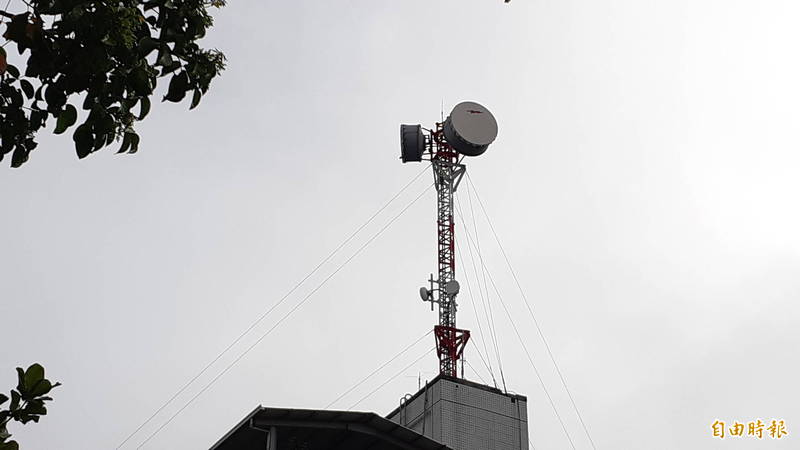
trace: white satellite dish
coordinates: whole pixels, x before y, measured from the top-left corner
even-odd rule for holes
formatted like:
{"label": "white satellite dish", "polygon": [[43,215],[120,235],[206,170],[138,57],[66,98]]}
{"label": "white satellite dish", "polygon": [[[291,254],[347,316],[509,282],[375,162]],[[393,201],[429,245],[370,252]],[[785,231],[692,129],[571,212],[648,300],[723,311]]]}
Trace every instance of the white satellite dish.
{"label": "white satellite dish", "polygon": [[421,297],[423,301],[429,301],[430,299],[430,293],[427,288],[423,287],[421,287],[419,291],[420,297]]}
{"label": "white satellite dish", "polygon": [[454,295],[458,294],[460,290],[460,286],[458,282],[456,280],[452,280],[444,284],[444,291],[449,295]]}
{"label": "white satellite dish", "polygon": [[478,156],[485,152],[488,147],[497,137],[498,127],[494,116],[483,106],[474,102],[461,102],[455,106],[444,123],[443,131],[448,143],[460,153],[467,156]]}

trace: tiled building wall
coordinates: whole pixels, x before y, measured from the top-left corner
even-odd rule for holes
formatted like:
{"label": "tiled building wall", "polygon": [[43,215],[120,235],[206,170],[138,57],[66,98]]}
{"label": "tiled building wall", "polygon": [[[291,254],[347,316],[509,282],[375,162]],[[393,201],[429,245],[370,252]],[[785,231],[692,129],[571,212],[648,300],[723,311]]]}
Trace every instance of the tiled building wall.
{"label": "tiled building wall", "polygon": [[391,420],[437,441],[441,442],[441,405],[439,401],[441,398],[441,383],[436,383],[420,390],[420,395],[416,398],[407,403],[394,415],[387,417]]}
{"label": "tiled building wall", "polygon": [[388,418],[457,450],[528,450],[526,401],[518,397],[507,395],[446,379],[439,379],[427,388],[427,413],[422,414],[425,403],[425,392],[419,395]]}

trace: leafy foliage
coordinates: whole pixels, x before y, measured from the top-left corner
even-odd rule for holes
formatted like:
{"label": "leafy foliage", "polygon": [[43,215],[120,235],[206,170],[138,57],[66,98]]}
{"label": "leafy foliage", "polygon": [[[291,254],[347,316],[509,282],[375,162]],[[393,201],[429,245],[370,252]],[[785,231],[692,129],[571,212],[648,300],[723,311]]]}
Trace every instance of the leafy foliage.
{"label": "leafy foliage", "polygon": [[24,72],[8,62],[5,48],[0,48],[0,159],[11,152],[11,167],[18,167],[27,161],[30,153],[37,145],[35,136],[51,119],[55,121],[54,134],[65,133],[79,122],[78,108],[70,103],[77,95],[83,95],[82,108],[85,118],[74,129],[72,135],[78,157],[82,158],[117,141],[122,141],[118,153],[136,153],[140,139],[134,128],[134,122],[143,120],[150,110],[152,95],[160,78],[169,77],[168,91],[161,101],[180,102],[191,92],[190,110],[196,107],[216,76],[224,69],[225,57],[219,50],[203,50],[198,44],[213,23],[208,8],[224,6],[225,0],[25,0],[27,11],[17,14],[0,11],[8,19],[5,34],[6,44],[15,43],[19,54],[28,56]]}
{"label": "leafy foliage", "polygon": [[54,388],[60,385],[60,383],[53,383],[45,377],[44,368],[39,364],[32,364],[26,371],[19,367],[16,369],[18,376],[18,386],[10,391],[10,397],[0,393],[0,408],[10,399],[11,400],[7,408],[0,409],[0,450],[18,450],[19,446],[17,442],[9,439],[11,435],[7,432],[7,424],[12,420],[25,424],[32,421],[38,423],[39,419],[47,413],[45,402],[53,400],[47,394]]}

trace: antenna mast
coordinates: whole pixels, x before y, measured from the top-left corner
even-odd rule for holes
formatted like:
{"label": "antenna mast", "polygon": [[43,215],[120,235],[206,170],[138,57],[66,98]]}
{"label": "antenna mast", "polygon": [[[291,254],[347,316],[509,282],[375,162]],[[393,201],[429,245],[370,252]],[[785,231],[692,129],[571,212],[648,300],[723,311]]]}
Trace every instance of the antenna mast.
{"label": "antenna mast", "polygon": [[[422,130],[421,125],[401,125],[401,159],[406,162],[427,160],[431,162],[437,194],[437,250],[438,278],[429,277],[430,289],[424,287],[420,289],[421,299],[431,303],[431,311],[438,303],[439,323],[434,328],[440,374],[458,378],[458,362],[470,337],[470,331],[457,328],[456,320],[457,304],[456,300],[460,287],[456,280],[455,247],[455,229],[453,196],[466,170],[466,166],[460,162],[464,156],[479,156],[497,136],[497,125],[495,119],[487,109],[477,103],[463,102],[456,106],[446,120],[436,123],[436,130]],[[461,370],[463,376],[463,360]]]}
{"label": "antenna mast", "polygon": [[453,196],[466,170],[465,165],[459,163],[459,155],[447,142],[444,136],[443,123],[437,123],[435,132],[431,135],[432,165],[437,196],[438,280],[430,280],[432,289],[435,282],[438,286],[438,301],[430,295],[431,308],[435,301],[439,306],[439,323],[434,329],[440,366],[440,373],[457,378],[457,363],[470,336],[469,331],[456,328],[456,316],[457,308],[456,297],[459,291],[459,284],[455,279],[456,269],[455,258],[455,229]]}

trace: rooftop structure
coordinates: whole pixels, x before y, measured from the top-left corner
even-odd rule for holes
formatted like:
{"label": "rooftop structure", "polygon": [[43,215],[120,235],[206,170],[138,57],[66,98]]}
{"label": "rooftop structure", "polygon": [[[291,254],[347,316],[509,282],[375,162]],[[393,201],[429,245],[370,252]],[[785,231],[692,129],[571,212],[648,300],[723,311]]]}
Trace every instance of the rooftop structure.
{"label": "rooftop structure", "polygon": [[412,396],[404,397],[399,406],[387,416],[388,419],[441,443],[455,450],[528,450],[527,397],[520,395],[506,393],[494,388],[462,379],[439,375]]}
{"label": "rooftop structure", "polygon": [[216,443],[212,446],[210,450],[332,450],[337,449],[360,450],[454,450],[431,439],[372,413],[359,412],[273,408],[259,406]]}

